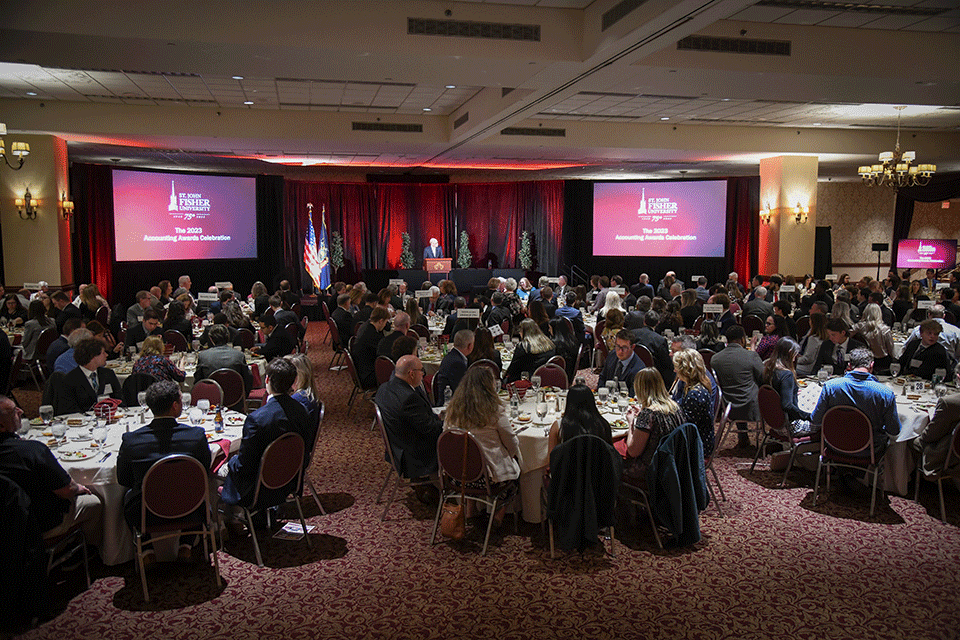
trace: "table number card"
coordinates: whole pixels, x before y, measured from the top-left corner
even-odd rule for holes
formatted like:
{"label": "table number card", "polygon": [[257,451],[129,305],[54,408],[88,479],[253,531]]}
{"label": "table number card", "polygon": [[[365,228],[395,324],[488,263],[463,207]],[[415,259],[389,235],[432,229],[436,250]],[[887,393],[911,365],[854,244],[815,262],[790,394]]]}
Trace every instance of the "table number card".
{"label": "table number card", "polygon": [[937,290],[945,289],[950,287],[950,283],[948,282],[940,282],[936,283],[935,288]]}
{"label": "table number card", "polygon": [[837,280],[837,274],[827,274],[824,276],[824,280],[825,279],[832,282]]}
{"label": "table number card", "polygon": [[37,291],[41,289],[39,283],[33,282],[28,282],[30,283],[24,282],[22,288],[27,289],[33,291]]}
{"label": "table number card", "polygon": [[504,333],[500,325],[493,324],[488,328],[492,336],[495,338],[501,335]]}
{"label": "table number card", "polygon": [[931,300],[921,300],[917,302],[917,309],[930,309],[935,305],[935,301]]}
{"label": "table number card", "polygon": [[229,289],[233,289],[232,282],[226,281],[219,281],[215,282],[215,286],[220,290]]}
{"label": "table number card", "polygon": [[204,301],[211,302],[219,300],[219,295],[216,293],[203,292],[198,294],[198,301]]}
{"label": "table number card", "polygon": [[625,294],[625,288],[623,287],[612,287],[608,290],[614,292],[622,296]]}
{"label": "table number card", "polygon": [[796,285],[789,285],[783,284],[785,285],[781,285],[780,290],[781,293],[792,293],[796,291]]}
{"label": "table number card", "polygon": [[559,277],[547,277],[546,279],[548,283],[552,285],[559,284]]}
{"label": "table number card", "polygon": [[399,286],[405,282],[404,280],[399,278],[394,278],[396,279],[389,279],[387,284]]}
{"label": "table number card", "polygon": [[415,292],[415,296],[417,299],[424,298],[428,298],[431,296],[431,292],[428,290],[418,290]]}
{"label": "table number card", "polygon": [[703,312],[708,313],[723,314],[723,306],[720,304],[703,304]]}
{"label": "table number card", "polygon": [[457,317],[460,319],[480,319],[480,309],[474,309],[464,308],[457,311]]}
{"label": "table number card", "polygon": [[700,280],[698,279],[704,276],[699,275],[691,275],[690,278],[691,283],[695,284]]}

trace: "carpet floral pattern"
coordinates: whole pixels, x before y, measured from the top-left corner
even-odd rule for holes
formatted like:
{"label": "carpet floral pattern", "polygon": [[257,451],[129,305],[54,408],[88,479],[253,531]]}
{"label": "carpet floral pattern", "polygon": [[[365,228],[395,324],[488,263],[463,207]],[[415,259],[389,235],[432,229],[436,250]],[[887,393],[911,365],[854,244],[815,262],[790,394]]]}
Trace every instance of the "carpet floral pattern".
{"label": "carpet floral pattern", "polygon": [[217,591],[205,564],[156,566],[148,570],[153,601],[143,603],[134,566],[96,567],[92,589],[74,589],[58,617],[21,636],[25,638],[205,639],[210,638],[496,638],[503,640],[528,638],[811,639],[954,639],[960,636],[960,601],[956,581],[960,573],[960,500],[952,487],[948,497],[949,523],[941,524],[935,486],[923,486],[920,504],[894,495],[879,500],[877,515],[868,518],[869,497],[847,496],[836,486],[829,500],[812,506],[813,473],[796,471],[784,490],[776,488],[780,476],[761,468],[749,474],[753,450],[734,450],[731,438],[715,461],[727,498],[721,518],[712,504],[701,516],[703,540],[689,549],[658,550],[647,524],[626,507],[619,516],[615,557],[573,554],[550,560],[539,526],[521,523],[517,534],[510,516],[492,536],[488,556],[479,556],[480,532],[459,543],[428,544],[434,509],[418,502],[411,492],[399,498],[382,524],[375,499],[387,469],[379,434],[371,430],[372,406],[360,404],[347,416],[348,374],[327,371],[331,353],[318,323],[310,323],[311,356],[319,366],[326,415],[310,474],[328,514],[322,516],[309,496],[302,502],[310,523],[317,526],[311,549],[302,541],[275,541],[261,534],[266,568],[257,568],[249,540],[229,541],[219,560],[225,587]]}

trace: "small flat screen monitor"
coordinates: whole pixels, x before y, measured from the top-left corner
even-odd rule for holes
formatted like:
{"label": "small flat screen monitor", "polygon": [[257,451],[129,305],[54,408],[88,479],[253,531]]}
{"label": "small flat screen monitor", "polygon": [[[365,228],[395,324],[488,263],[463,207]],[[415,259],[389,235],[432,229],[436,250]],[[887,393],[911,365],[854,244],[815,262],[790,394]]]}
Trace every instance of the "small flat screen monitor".
{"label": "small flat screen monitor", "polygon": [[957,240],[953,239],[905,239],[898,242],[897,269],[930,268],[937,270],[953,268],[956,264]]}

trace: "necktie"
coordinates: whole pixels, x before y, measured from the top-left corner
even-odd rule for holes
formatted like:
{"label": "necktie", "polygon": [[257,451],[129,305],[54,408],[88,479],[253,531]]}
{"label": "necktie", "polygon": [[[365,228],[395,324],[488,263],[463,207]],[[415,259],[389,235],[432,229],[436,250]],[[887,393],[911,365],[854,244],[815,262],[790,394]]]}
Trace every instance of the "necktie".
{"label": "necktie", "polygon": [[842,346],[838,345],[836,349],[836,360],[837,372],[841,371],[844,365],[843,350]]}
{"label": "necktie", "polygon": [[622,361],[618,360],[618,362],[615,371],[614,377],[619,381],[623,373],[624,366]]}
{"label": "necktie", "polygon": [[95,370],[90,377],[90,383],[95,393],[99,393],[99,389],[97,372]]}

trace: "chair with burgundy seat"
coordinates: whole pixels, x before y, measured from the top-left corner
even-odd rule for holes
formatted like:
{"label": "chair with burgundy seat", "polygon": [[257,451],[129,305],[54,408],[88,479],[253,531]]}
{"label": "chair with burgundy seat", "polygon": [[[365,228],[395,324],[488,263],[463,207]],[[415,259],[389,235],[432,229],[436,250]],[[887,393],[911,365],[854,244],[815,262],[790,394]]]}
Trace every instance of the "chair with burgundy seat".
{"label": "chair with burgundy seat", "polygon": [[938,483],[939,498],[942,522],[946,523],[946,513],[944,500],[943,485],[944,480],[960,478],[960,426],[956,426],[953,431],[949,449],[942,468],[938,470],[935,475],[927,476],[923,473],[922,465],[918,465],[914,500],[919,501],[919,489],[922,479]]}
{"label": "chair with burgundy seat", "polygon": [[494,374],[495,380],[499,381],[501,377],[501,372],[499,368],[494,361],[487,359],[481,359],[470,364],[468,368],[481,367],[485,367],[490,369]]}
{"label": "chair with burgundy seat", "polygon": [[569,389],[569,381],[565,369],[555,364],[546,363],[534,371],[533,376],[539,376],[541,381],[541,385],[545,387],[548,386],[560,389]]}
{"label": "chair with burgundy seat", "polygon": [[223,390],[217,381],[210,379],[203,379],[196,382],[193,386],[190,393],[191,397],[191,403],[194,407],[199,399],[205,399],[209,401],[212,406],[219,406],[223,404]]}
{"label": "chair with burgundy seat", "polygon": [[645,367],[653,367],[654,365],[653,358],[651,352],[643,345],[639,344],[635,344],[633,348],[636,354],[644,364]]}
{"label": "chair with burgundy seat", "polygon": [[255,346],[256,340],[255,336],[251,330],[247,328],[240,328],[237,333],[236,341],[243,349],[247,350],[251,349]]}
{"label": "chair with burgundy seat", "polygon": [[873,429],[869,418],[856,407],[843,405],[830,408],[824,416],[821,428],[821,450],[817,470],[814,494],[814,505],[819,497],[821,470],[825,470],[827,494],[830,490],[830,473],[833,467],[844,467],[866,472],[868,476],[872,476],[871,504],[870,515],[874,515],[877,491],[880,486],[880,477],[883,472],[883,460],[877,458],[874,448]]}
{"label": "chair with burgundy seat", "polygon": [[186,338],[183,334],[176,330],[171,329],[163,332],[162,337],[164,343],[167,344],[173,345],[175,352],[182,352],[187,350],[188,346]]}
{"label": "chair with burgundy seat", "polygon": [[227,408],[239,411],[243,410],[246,397],[246,392],[244,386],[243,377],[236,371],[229,368],[220,368],[209,374],[208,378],[217,382],[220,386],[223,392],[223,406]]}
{"label": "chair with burgundy seat", "polygon": [[751,315],[745,315],[741,317],[741,324],[748,338],[752,335],[754,331],[758,331],[763,335],[765,319],[760,318],[759,316]]}
{"label": "chair with burgundy seat", "polygon": [[375,361],[375,372],[378,386],[384,384],[389,381],[392,376],[395,369],[395,363],[389,358],[385,356],[378,356]]}
{"label": "chair with burgundy seat", "polygon": [[698,351],[701,355],[704,362],[705,367],[708,371],[711,370],[711,361],[716,352],[709,349],[699,349]]}
{"label": "chair with burgundy seat", "polygon": [[751,466],[751,472],[753,472],[756,464],[765,447],[766,442],[770,439],[774,440],[788,447],[790,451],[790,458],[782,480],[779,487],[783,487],[794,462],[799,445],[810,443],[810,437],[793,437],[790,431],[788,419],[782,408],[781,399],[776,390],[769,385],[762,385],[759,389],[758,400],[764,433],[764,435]]}
{"label": "chair with burgundy seat", "polygon": [[382,417],[379,407],[374,403],[375,415],[374,422],[379,428],[385,450],[384,456],[390,467],[376,499],[377,504],[381,503],[383,495],[392,476],[396,474],[396,481],[393,486],[381,516],[381,521],[385,521],[389,510],[395,499],[398,490],[421,486],[433,485],[429,478],[416,480],[406,478],[402,475],[401,470],[396,461]]}

